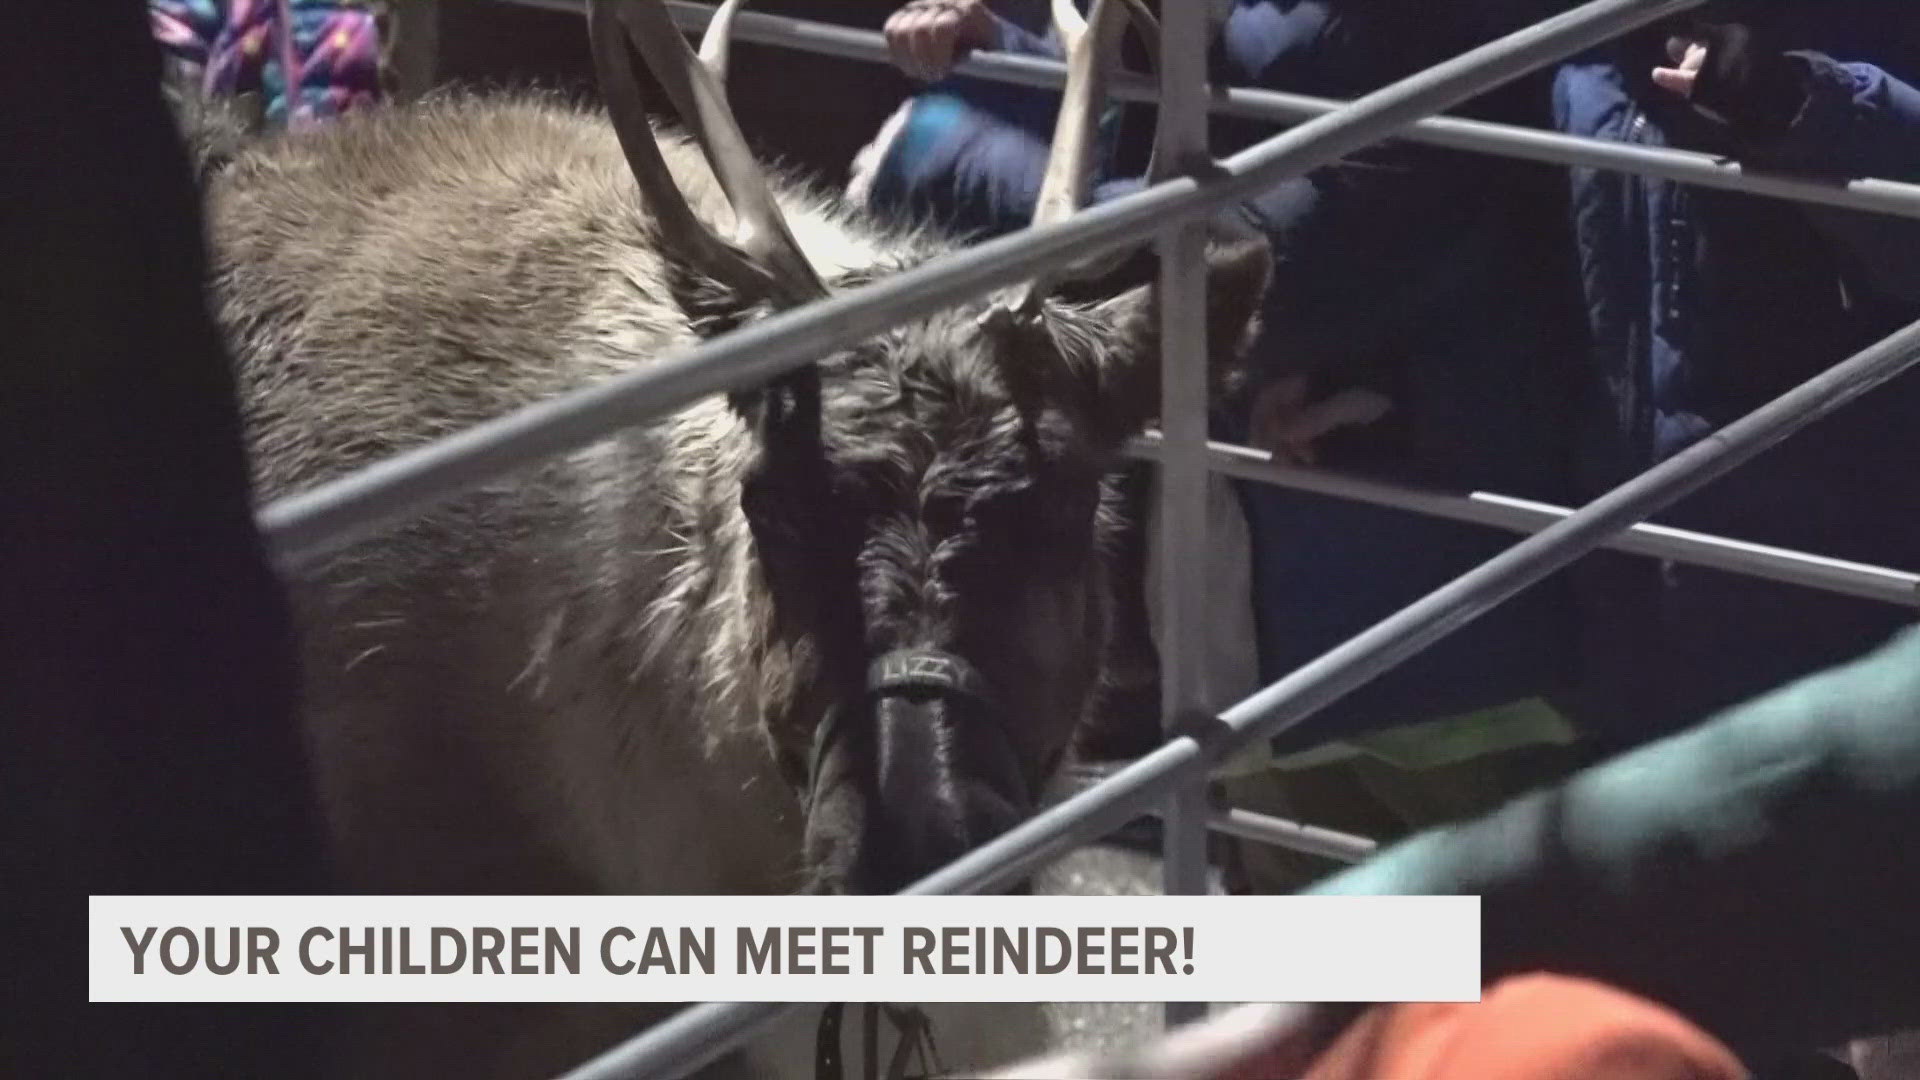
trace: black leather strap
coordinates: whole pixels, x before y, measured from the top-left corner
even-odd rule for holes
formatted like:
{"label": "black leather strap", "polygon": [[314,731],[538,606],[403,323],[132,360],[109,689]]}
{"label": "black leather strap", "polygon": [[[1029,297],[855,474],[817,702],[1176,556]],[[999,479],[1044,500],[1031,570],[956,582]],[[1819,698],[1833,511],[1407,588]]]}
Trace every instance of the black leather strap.
{"label": "black leather strap", "polygon": [[[867,672],[867,692],[870,696],[897,693],[922,693],[969,698],[990,711],[997,705],[989,683],[970,663],[951,653],[928,649],[905,649],[886,653],[872,661]],[[810,792],[817,780],[824,757],[838,733],[839,710],[827,712],[815,729],[808,764],[807,783]]]}
{"label": "black leather strap", "polygon": [[843,1080],[845,1076],[841,1042],[842,1024],[845,1011],[845,1003],[830,1003],[823,1009],[820,1022],[816,1032],[815,1080]]}
{"label": "black leather strap", "polygon": [[[864,1023],[862,1033],[864,1057],[861,1067],[864,1080],[927,1080],[946,1073],[933,1037],[931,1019],[917,1008],[869,1003],[863,1007]],[[846,1080],[846,1065],[841,1046],[847,1003],[832,1003],[824,1007],[816,1033],[815,1080]],[[878,1051],[878,1030],[883,1020],[892,1026],[898,1037],[893,1054],[883,1078],[879,1070]],[[917,1059],[922,1072],[910,1074],[907,1069]]]}
{"label": "black leather strap", "polygon": [[970,697],[980,704],[993,706],[994,698],[987,680],[967,661],[951,653],[929,649],[902,649],[881,655],[870,664],[867,676],[868,693],[923,692]]}

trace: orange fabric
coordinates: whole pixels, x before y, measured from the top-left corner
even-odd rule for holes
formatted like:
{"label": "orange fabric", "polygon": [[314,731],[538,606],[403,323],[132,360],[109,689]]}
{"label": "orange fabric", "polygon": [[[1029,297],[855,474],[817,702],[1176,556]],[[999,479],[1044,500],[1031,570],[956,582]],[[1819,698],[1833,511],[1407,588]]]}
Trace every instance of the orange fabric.
{"label": "orange fabric", "polygon": [[[1660,1006],[1589,981],[1533,974],[1506,980],[1493,986],[1478,1004],[1406,1004],[1375,1007],[1360,1017],[1310,1069],[1302,1080],[1746,1080],[1748,1073],[1732,1053],[1712,1037]],[[1220,1080],[1277,1080],[1285,1073],[1256,1063]]]}

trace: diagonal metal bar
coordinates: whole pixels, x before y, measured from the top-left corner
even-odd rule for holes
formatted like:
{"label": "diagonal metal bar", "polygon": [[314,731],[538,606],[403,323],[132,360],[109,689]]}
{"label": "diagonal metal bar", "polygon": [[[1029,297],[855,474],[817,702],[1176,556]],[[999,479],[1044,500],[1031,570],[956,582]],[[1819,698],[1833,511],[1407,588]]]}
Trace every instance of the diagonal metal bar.
{"label": "diagonal metal bar", "polygon": [[[765,329],[771,326],[796,336],[825,311],[839,318],[849,341],[885,326],[911,304],[941,306],[934,301],[1017,280],[1037,263],[1080,259],[1110,251],[1133,237],[1189,220],[1283,179],[1333,161],[1415,121],[1610,37],[1698,5],[1701,0],[1595,0],[1382,89],[1229,159],[1208,183],[1185,177],[1092,209],[1054,227],[991,241],[875,286],[851,294],[729,336],[737,341],[759,328],[759,344],[780,359],[758,356],[761,366],[807,356],[806,348]],[[1179,787],[1202,780],[1209,760],[1194,737],[1177,738],[1097,788],[1045,812],[912,887],[911,894],[976,893],[1005,886],[1083,841],[1110,831]],[[708,1004],[689,1009],[582,1065],[565,1080],[606,1080],[617,1077],[675,1080],[695,1072],[784,1012],[783,1006]],[[1336,689],[1336,697],[1381,671],[1363,655],[1338,660],[1360,674],[1356,682]],[[1401,625],[1385,625],[1392,642],[1402,637],[1432,640]],[[1538,579],[1506,568],[1513,592]],[[1514,550],[1546,540],[1554,552],[1568,544],[1543,533]],[[1435,617],[1416,604],[1416,631]],[[1637,521],[1608,519],[1601,536]],[[754,353],[740,348],[734,363],[754,363]],[[1256,696],[1258,718],[1273,707]],[[1574,517],[1561,528],[1592,528]],[[1238,745],[1258,736],[1239,730]],[[1460,623],[1443,622],[1436,638]],[[1337,676],[1313,676],[1336,686]],[[1392,649],[1388,665],[1405,655]],[[1564,553],[1568,562],[1586,549]],[[899,305],[888,310],[877,296]]]}
{"label": "diagonal metal bar", "polygon": [[1370,857],[1379,847],[1374,840],[1303,823],[1236,808],[1213,812],[1209,820],[1210,828],[1226,835],[1349,863],[1358,863]]}
{"label": "diagonal metal bar", "polygon": [[[1920,574],[1676,528],[1643,523],[1604,542],[1605,548],[1907,607],[1920,607]],[[1486,492],[1459,494],[1274,463],[1263,451],[1217,441],[1208,443],[1212,469],[1218,473],[1294,490],[1410,511],[1424,515],[1528,534],[1539,532],[1575,512],[1565,507]],[[1131,453],[1142,460],[1157,461],[1161,454],[1159,438],[1151,433],[1133,441]]]}
{"label": "diagonal metal bar", "polygon": [[[1379,844],[1373,839],[1301,822],[1227,806],[1216,792],[1207,796],[1207,827],[1218,833],[1346,862],[1359,862],[1372,854]],[[1128,766],[1129,762],[1082,762],[1072,766],[1066,776],[1068,781],[1047,804],[1062,802],[1098,784]],[[1149,808],[1150,815],[1160,813]]]}

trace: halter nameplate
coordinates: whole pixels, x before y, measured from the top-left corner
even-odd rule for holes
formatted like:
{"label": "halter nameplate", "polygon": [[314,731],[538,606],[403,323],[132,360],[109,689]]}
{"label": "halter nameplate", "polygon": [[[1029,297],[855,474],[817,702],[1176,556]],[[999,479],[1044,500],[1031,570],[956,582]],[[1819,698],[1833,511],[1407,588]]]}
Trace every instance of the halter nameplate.
{"label": "halter nameplate", "polygon": [[868,668],[867,687],[869,694],[917,690],[969,696],[979,702],[991,704],[993,698],[987,682],[972,665],[957,656],[942,651],[910,649],[891,652],[876,658]]}
{"label": "halter nameplate", "polygon": [[[866,691],[870,696],[914,691],[963,696],[990,708],[995,704],[988,681],[969,663],[955,655],[934,650],[908,649],[884,653],[869,665]],[[830,711],[815,728],[809,759],[807,781],[810,790],[817,781],[821,766],[838,724],[839,713]]]}

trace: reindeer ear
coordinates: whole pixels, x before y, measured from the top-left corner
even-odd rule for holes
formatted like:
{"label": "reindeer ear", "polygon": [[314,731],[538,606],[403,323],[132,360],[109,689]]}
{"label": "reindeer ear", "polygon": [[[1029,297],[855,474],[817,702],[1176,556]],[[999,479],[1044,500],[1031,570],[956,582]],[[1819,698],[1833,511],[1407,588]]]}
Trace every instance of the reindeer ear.
{"label": "reindeer ear", "polygon": [[1216,369],[1239,364],[1260,332],[1259,314],[1266,299],[1272,278],[1273,262],[1271,246],[1264,237],[1240,240],[1211,246],[1207,254],[1208,278],[1208,342]]}
{"label": "reindeer ear", "polygon": [[[1114,350],[1102,365],[1099,412],[1125,428],[1116,437],[1123,438],[1136,432],[1158,416],[1160,391],[1160,301],[1158,288],[1150,284],[1137,287],[1093,308],[1094,319],[1114,329]],[[1271,247],[1264,238],[1236,239],[1210,245],[1207,252],[1207,365],[1212,389],[1218,395],[1230,385],[1260,328],[1258,319],[1272,276]]]}

